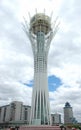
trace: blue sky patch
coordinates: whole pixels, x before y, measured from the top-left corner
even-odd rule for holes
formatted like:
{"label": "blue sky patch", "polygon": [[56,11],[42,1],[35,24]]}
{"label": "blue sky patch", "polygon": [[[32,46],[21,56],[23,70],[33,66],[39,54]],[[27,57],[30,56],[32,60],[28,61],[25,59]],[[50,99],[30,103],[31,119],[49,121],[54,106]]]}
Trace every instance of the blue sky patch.
{"label": "blue sky patch", "polygon": [[61,84],[62,86],[62,83],[60,79],[61,78],[59,78],[54,75],[52,75],[48,77],[48,83],[49,91],[55,91]]}
{"label": "blue sky patch", "polygon": [[28,83],[24,83],[24,85],[26,85],[30,87],[34,86],[33,85],[33,80],[29,80],[31,81]]}
{"label": "blue sky patch", "polygon": [[[49,91],[55,91],[62,83],[60,79],[61,78],[58,78],[54,75],[52,75],[48,77],[48,85]],[[33,85],[33,80],[31,80],[28,84],[24,83],[24,85],[26,85],[30,87],[34,86]]]}

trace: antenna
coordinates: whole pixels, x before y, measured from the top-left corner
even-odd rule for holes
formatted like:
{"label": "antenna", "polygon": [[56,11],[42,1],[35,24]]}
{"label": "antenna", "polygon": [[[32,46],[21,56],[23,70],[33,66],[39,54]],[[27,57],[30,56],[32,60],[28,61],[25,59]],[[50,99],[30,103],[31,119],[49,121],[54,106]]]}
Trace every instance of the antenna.
{"label": "antenna", "polygon": [[37,15],[37,7],[35,10],[35,11]]}
{"label": "antenna", "polygon": [[29,11],[28,13],[30,21],[31,20],[31,16]]}
{"label": "antenna", "polygon": [[50,20],[52,20],[53,12],[53,10],[50,15]]}

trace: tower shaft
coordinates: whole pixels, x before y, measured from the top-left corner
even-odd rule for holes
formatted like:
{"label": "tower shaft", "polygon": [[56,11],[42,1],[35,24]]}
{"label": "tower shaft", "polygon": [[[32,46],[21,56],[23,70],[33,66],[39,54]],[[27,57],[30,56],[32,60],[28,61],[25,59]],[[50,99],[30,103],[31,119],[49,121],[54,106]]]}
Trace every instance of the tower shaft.
{"label": "tower shaft", "polygon": [[35,50],[34,57],[34,85],[32,99],[32,119],[34,120],[32,120],[35,125],[35,123],[42,124],[50,124],[50,117],[49,117],[50,115],[49,110],[50,112],[49,108],[48,93],[48,89],[47,85],[48,87],[47,72],[47,53],[48,53],[46,49],[45,42],[45,34],[42,32],[38,32],[37,35],[37,44],[35,48],[33,49]]}

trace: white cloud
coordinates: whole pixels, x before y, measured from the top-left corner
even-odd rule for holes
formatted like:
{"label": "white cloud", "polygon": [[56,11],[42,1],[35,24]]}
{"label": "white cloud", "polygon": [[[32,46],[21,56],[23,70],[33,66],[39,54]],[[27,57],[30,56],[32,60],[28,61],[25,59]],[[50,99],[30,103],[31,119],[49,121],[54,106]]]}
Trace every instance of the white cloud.
{"label": "white cloud", "polygon": [[81,86],[79,85],[73,87],[67,86],[60,86],[56,91],[52,92],[50,92],[50,97],[52,100],[50,102],[52,114],[53,112],[57,112],[61,113],[63,119],[63,108],[65,105],[65,100],[67,102],[68,101],[71,105],[73,109],[74,117],[77,117],[75,118],[80,120],[80,114],[79,116],[80,112],[80,108],[81,108],[80,104],[81,96],[80,97],[81,93],[80,95],[81,90]]}
{"label": "white cloud", "polygon": [[0,83],[0,98],[1,102],[0,100],[0,105],[2,105],[10,103],[10,102],[15,100],[24,102],[24,104],[31,105],[31,97],[32,89],[18,82],[14,82],[16,81],[12,82],[14,81],[12,80],[8,81],[5,81]]}
{"label": "white cloud", "polygon": [[81,43],[80,45],[81,39],[81,15],[80,17],[81,11],[81,1],[79,0],[76,1],[72,0],[68,0],[68,2],[65,0],[53,0],[42,0],[36,1],[29,0],[31,1],[25,0],[16,0],[12,1],[8,0],[1,0],[0,7],[0,105],[4,105],[13,100],[20,100],[24,102],[26,104],[30,104],[31,100],[31,95],[32,89],[22,84],[25,83],[29,83],[29,81],[33,79],[33,58],[31,46],[29,40],[23,31],[21,23],[23,20],[22,16],[24,15],[27,19],[29,23],[29,20],[28,11],[30,12],[31,16],[35,14],[35,9],[36,7],[39,13],[39,11],[43,12],[45,7],[46,11],[46,14],[50,15],[52,11],[54,12],[52,17],[59,15],[61,21],[60,24],[60,28],[54,39],[51,44],[50,48],[48,66],[48,73],[49,75],[53,74],[60,78],[63,84],[63,85],[59,87],[56,91],[52,92],[50,92],[50,99],[54,99],[50,101],[51,107],[51,111],[54,112],[58,112],[62,114],[62,119],[63,117],[63,108],[66,101],[69,101],[74,111],[74,116],[75,116],[77,120],[81,121],[80,114],[81,116],[81,112],[80,110],[81,106],[80,104],[81,96],[80,91],[81,93]]}

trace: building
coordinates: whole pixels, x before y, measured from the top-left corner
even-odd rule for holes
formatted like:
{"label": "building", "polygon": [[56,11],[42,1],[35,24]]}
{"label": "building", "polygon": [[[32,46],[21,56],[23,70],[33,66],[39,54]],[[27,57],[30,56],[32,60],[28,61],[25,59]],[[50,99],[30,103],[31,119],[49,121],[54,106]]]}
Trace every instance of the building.
{"label": "building", "polygon": [[71,106],[69,102],[67,102],[65,103],[64,112],[64,124],[69,124],[73,123],[73,111]]}
{"label": "building", "polygon": [[26,33],[30,40],[32,47],[34,58],[34,84],[32,96],[31,119],[31,124],[38,125],[42,125],[46,124],[49,125],[50,123],[50,112],[49,99],[48,88],[47,71],[47,62],[48,54],[50,46],[51,41],[57,30],[57,28],[56,23],[54,30],[52,30],[51,23],[51,18],[43,13],[36,13],[30,20],[29,28],[27,31],[27,23],[25,19],[25,22],[24,29]]}
{"label": "building", "polygon": [[67,103],[66,101],[64,109],[64,123],[67,124],[77,124],[78,123],[77,119],[73,116],[73,111],[71,106],[68,101]]}
{"label": "building", "polygon": [[57,113],[53,114],[51,114],[51,124],[53,125],[57,125],[61,124],[61,115]]}
{"label": "building", "polygon": [[9,104],[10,105],[1,106],[0,109],[0,123],[5,123],[16,124],[20,123],[18,124],[29,124],[30,119],[31,107],[26,105],[23,105],[23,103],[18,101],[15,101]]}

